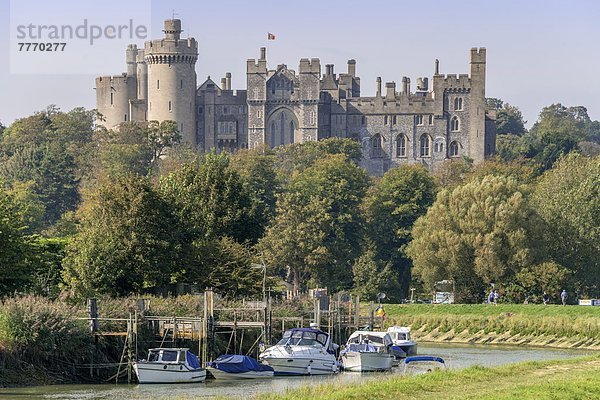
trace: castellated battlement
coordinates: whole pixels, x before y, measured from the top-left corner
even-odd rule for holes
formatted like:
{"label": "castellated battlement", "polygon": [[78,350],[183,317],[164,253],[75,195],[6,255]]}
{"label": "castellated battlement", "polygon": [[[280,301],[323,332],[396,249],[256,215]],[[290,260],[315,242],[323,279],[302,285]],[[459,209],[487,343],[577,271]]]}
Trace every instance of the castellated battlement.
{"label": "castellated battlement", "polygon": [[126,88],[128,84],[132,83],[132,78],[125,73],[121,74],[123,75],[107,76],[96,77],[96,90],[103,87],[107,88],[111,88],[116,91],[120,88]]}
{"label": "castellated battlement", "polygon": [[470,63],[474,64],[475,63],[481,63],[485,64],[486,62],[486,49],[485,47],[477,48],[475,47],[470,49]]}
{"label": "castellated battlement", "polygon": [[197,55],[198,51],[198,46],[197,41],[193,38],[186,39],[180,39],[176,40],[164,39],[145,41],[145,51],[147,56],[155,54],[166,55],[170,54],[189,55]]}
{"label": "castellated battlement", "polygon": [[446,88],[460,88],[469,89],[471,86],[471,82],[470,78],[468,74],[448,74],[444,76],[444,84]]}
{"label": "castellated battlement", "polygon": [[[300,74],[305,73],[311,73],[315,74],[320,75],[321,71],[320,66],[320,59],[316,58],[311,58],[310,60],[307,58],[302,58],[300,61],[299,68],[299,72]],[[333,70],[333,66],[331,66],[331,70]]]}

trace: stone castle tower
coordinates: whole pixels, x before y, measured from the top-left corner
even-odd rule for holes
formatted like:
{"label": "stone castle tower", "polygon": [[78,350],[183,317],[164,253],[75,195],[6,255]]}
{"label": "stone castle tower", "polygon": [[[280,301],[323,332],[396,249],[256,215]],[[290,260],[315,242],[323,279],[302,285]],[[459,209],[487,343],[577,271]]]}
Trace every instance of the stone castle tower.
{"label": "stone castle tower", "polygon": [[261,48],[259,59],[247,59],[246,90],[231,90],[231,73],[226,73],[219,86],[209,77],[197,87],[195,69],[198,48],[195,39],[181,39],[181,20],[165,20],[163,39],[147,41],[143,51],[132,44],[126,50],[127,72],[119,76],[100,77],[96,79],[97,109],[104,117],[103,125],[110,129],[126,121],[172,120],[177,122],[184,140],[200,151],[229,151],[266,145],[272,147],[333,137],[350,138],[360,142],[363,150],[362,164],[371,174],[380,175],[394,166],[410,163],[420,163],[433,170],[446,160],[468,157],[479,163],[495,152],[495,114],[485,109],[486,48],[470,49],[470,74],[442,75],[437,59],[431,83],[427,77],[416,78],[416,90],[411,90],[411,79],[403,76],[399,92],[394,81],[386,82],[382,91],[382,79],[377,77],[375,96],[361,96],[360,79],[356,74],[356,60],[349,60],[346,71],[336,75],[333,64],[327,64],[323,74],[319,58],[301,58],[297,72],[283,64],[269,69],[265,47]]}

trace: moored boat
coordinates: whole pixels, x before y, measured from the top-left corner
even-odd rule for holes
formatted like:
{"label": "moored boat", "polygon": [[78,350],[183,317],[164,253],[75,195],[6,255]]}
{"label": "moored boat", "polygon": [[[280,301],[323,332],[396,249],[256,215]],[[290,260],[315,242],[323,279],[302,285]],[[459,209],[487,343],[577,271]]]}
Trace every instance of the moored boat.
{"label": "moored boat", "polygon": [[336,345],[332,343],[330,335],[314,327],[310,328],[294,328],[285,331],[282,339],[275,345],[268,348],[259,355],[259,360],[263,363],[273,368],[276,375],[324,375],[336,373],[338,370],[336,359],[334,352]]}
{"label": "moored boat", "polygon": [[392,340],[387,332],[356,331],[350,336],[346,345],[340,355],[343,369],[349,371],[363,372],[376,371],[386,371],[391,370],[394,357],[391,350],[392,344]]}
{"label": "moored boat", "polygon": [[197,356],[186,348],[157,348],[150,349],[147,360],[138,361],[133,364],[139,383],[143,384],[152,383],[192,383],[203,382],[206,377],[206,370],[200,366]]}
{"label": "moored boat", "polygon": [[272,367],[260,363],[255,359],[251,357],[242,355],[222,355],[212,362],[208,363],[207,369],[217,380],[230,379],[245,379],[272,378],[274,375],[274,371]]}
{"label": "moored boat", "polygon": [[407,356],[417,355],[417,343],[411,339],[410,327],[393,326],[388,328],[387,332],[388,332],[393,342],[393,345],[399,348],[406,353],[406,357]]}

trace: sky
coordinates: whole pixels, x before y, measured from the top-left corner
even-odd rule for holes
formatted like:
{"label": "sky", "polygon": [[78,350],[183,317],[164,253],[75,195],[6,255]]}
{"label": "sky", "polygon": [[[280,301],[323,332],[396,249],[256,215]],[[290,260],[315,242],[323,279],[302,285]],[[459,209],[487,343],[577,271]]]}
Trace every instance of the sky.
{"label": "sky", "polygon": [[[16,25],[28,21],[38,24],[80,24],[85,17],[102,26],[131,18],[149,27],[148,39],[162,37],[162,20],[173,17],[181,18],[185,36],[195,37],[199,44],[199,57],[196,67],[199,85],[210,75],[218,84],[226,72],[232,72],[232,89],[245,89],[246,58],[258,58],[260,46],[266,46],[269,67],[285,64],[296,71],[301,57],[320,57],[323,73],[325,64],[335,64],[335,73],[345,72],[347,59],[356,59],[362,96],[374,96],[376,79],[379,75],[384,82],[395,81],[399,89],[403,75],[410,77],[414,91],[417,77],[431,77],[434,71],[434,60],[439,58],[441,74],[469,73],[469,48],[487,47],[487,97],[497,97],[520,108],[529,126],[536,121],[542,108],[554,103],[570,106],[584,105],[592,119],[600,120],[600,0],[518,0],[489,1],[379,0],[332,0],[284,2],[256,0],[170,0],[90,0],[68,1],[0,0],[0,121],[5,125],[54,104],[66,111],[76,107],[95,108],[94,78],[98,75],[118,75],[125,71],[124,46],[131,41],[142,48],[144,40],[101,40],[92,46],[84,46],[85,42],[69,43],[64,53],[16,53]],[[276,41],[267,41],[268,31],[276,35]]]}

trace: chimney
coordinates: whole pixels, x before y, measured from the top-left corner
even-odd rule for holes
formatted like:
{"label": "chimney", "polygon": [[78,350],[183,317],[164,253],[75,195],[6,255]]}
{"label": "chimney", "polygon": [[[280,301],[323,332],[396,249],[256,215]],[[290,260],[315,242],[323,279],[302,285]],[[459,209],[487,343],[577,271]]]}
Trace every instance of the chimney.
{"label": "chimney", "polygon": [[407,94],[408,94],[407,79],[409,78],[405,77],[402,77],[402,93]]}
{"label": "chimney", "polygon": [[333,64],[326,64],[326,76],[328,76],[333,75]]}
{"label": "chimney", "polygon": [[260,60],[266,60],[266,49],[265,47],[261,47],[260,50]]}
{"label": "chimney", "polygon": [[386,85],[386,98],[387,100],[391,100],[395,99],[395,89],[396,87],[395,82],[387,82]]}
{"label": "chimney", "polygon": [[439,75],[439,61],[437,58],[435,61],[435,75]]}
{"label": "chimney", "polygon": [[350,60],[349,59],[347,63],[348,67],[348,75],[355,77],[356,75],[356,61],[353,59]]}
{"label": "chimney", "polygon": [[376,97],[381,97],[381,84],[382,82],[381,77],[377,77],[376,82]]}
{"label": "chimney", "polygon": [[221,78],[221,89],[223,90],[227,90],[226,87],[226,78]]}
{"label": "chimney", "polygon": [[225,82],[226,90],[230,91],[231,89],[231,73],[229,72],[227,72],[225,78]]}

